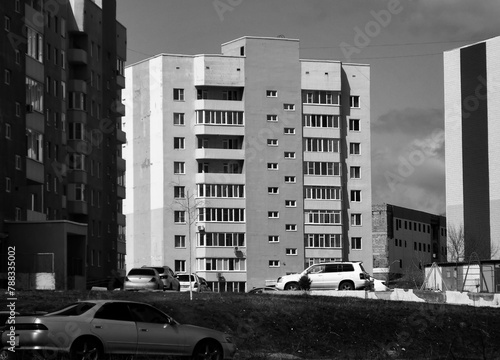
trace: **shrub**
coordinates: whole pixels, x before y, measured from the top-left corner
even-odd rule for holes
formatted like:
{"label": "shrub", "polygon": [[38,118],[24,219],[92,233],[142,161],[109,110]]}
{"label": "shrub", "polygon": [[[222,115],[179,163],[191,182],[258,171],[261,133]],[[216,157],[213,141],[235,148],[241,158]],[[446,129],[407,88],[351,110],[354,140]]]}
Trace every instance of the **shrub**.
{"label": "shrub", "polygon": [[301,277],[299,280],[299,284],[298,284],[300,289],[305,291],[309,291],[310,290],[312,281],[311,280],[308,276],[307,274],[302,276]]}

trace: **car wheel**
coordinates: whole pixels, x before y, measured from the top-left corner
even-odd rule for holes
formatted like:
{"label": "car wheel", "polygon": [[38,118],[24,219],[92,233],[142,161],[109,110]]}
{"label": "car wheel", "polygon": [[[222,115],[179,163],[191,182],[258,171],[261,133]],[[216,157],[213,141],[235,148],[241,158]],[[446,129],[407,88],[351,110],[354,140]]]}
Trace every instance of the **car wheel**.
{"label": "car wheel", "polygon": [[82,339],[77,339],[71,347],[70,354],[70,360],[98,360],[103,359],[103,352],[101,343],[97,339],[91,338],[80,338]]}
{"label": "car wheel", "polygon": [[339,284],[338,290],[354,290],[354,286],[352,282],[348,281],[344,281]]}
{"label": "car wheel", "polygon": [[298,283],[292,282],[286,284],[284,289],[287,290],[299,290],[299,286]]}
{"label": "car wheel", "polygon": [[195,348],[193,352],[192,360],[223,360],[223,354],[222,347],[217,342],[213,341],[206,341],[206,340],[199,343]]}

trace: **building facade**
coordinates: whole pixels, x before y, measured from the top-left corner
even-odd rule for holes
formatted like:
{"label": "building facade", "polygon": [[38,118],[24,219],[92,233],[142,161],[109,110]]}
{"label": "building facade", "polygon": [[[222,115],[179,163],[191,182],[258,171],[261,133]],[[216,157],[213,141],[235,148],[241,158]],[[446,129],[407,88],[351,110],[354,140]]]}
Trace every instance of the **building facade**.
{"label": "building facade", "polygon": [[124,156],[127,161],[127,194],[123,209],[127,217],[127,269],[144,265],[169,265],[178,272],[195,272],[206,279],[215,291],[243,291],[272,282],[285,273],[301,271],[310,264],[330,260],[362,260],[368,272],[372,269],[371,221],[370,118],[370,68],[366,65],[346,64],[336,61],[299,59],[299,40],[280,38],[245,37],[223,44],[220,55],[159,55],[127,67],[124,101],[127,109],[123,127],[129,140],[124,150]]}
{"label": "building facade", "polygon": [[[0,2],[1,21],[5,22],[0,37],[1,52],[0,67],[3,77],[1,84],[0,149],[0,251],[3,258],[10,248],[15,247],[17,288],[52,288],[61,289],[82,288],[106,281],[109,276],[124,267],[125,245],[124,239],[125,219],[120,205],[125,195],[124,179],[125,163],[121,155],[121,147],[126,141],[125,134],[121,129],[121,118],[124,114],[124,106],[121,102],[121,90],[125,87],[124,64],[126,57],[126,29],[116,21],[116,1],[66,0],[10,0]],[[2,260],[1,278],[5,281],[6,261]]]}
{"label": "building facade", "polygon": [[462,260],[467,260],[472,257],[482,259],[500,259],[500,173],[500,143],[497,138],[500,130],[500,124],[497,120],[497,115],[500,108],[500,72],[498,65],[500,58],[500,36],[491,39],[445,52],[444,57],[445,123],[446,179],[446,206],[448,226],[449,231],[463,230],[465,249]]}
{"label": "building facade", "polygon": [[418,272],[423,273],[424,266],[429,263],[446,261],[447,253],[446,218],[442,216],[388,204],[373,205],[372,212],[373,236],[373,272],[375,277],[382,279],[395,279]]}

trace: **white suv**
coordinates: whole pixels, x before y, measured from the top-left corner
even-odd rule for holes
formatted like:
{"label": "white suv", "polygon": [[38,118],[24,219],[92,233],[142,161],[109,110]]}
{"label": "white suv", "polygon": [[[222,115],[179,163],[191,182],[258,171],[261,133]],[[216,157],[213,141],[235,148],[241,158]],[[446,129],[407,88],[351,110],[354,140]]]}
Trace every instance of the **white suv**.
{"label": "white suv", "polygon": [[370,281],[370,275],[363,269],[362,262],[355,261],[351,262],[331,262],[311,265],[301,273],[282,276],[277,281],[276,288],[283,290],[299,290],[299,280],[303,275],[307,275],[311,281],[311,290],[353,290],[364,289],[371,286]]}

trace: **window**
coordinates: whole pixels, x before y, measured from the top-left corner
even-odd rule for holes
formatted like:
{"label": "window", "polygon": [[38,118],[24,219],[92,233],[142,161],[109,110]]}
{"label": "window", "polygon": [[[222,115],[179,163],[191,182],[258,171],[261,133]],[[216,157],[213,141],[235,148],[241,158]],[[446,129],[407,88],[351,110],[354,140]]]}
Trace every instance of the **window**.
{"label": "window", "polygon": [[185,138],[183,137],[174,137],[174,149],[185,149]]}
{"label": "window", "polygon": [[341,187],[317,186],[306,186],[304,190],[305,194],[304,199],[320,200],[341,200]]}
{"label": "window", "polygon": [[269,97],[277,97],[277,90],[266,90],[266,96]]}
{"label": "window", "polygon": [[21,9],[20,4],[20,0],[15,0],[15,12],[20,13]]}
{"label": "window", "polygon": [[5,19],[4,22],[4,28],[6,31],[10,31],[11,27],[11,21],[10,17],[6,16],[3,18]]}
{"label": "window", "polygon": [[69,109],[83,110],[84,112],[86,109],[86,94],[79,92],[69,92]]}
{"label": "window", "polygon": [[352,143],[352,141],[349,145],[349,150],[351,155],[359,155],[360,153],[360,143]]}
{"label": "window", "polygon": [[181,198],[185,198],[185,187],[183,186],[174,186],[174,198],[178,198],[177,199]]}
{"label": "window", "polygon": [[295,134],[295,128],[284,128],[284,134],[288,135]]}
{"label": "window", "polygon": [[361,190],[351,190],[350,193],[351,198],[351,202],[361,202]]}
{"label": "window", "polygon": [[16,170],[22,170],[22,161],[21,156],[17,155],[15,157],[15,166]]}
{"label": "window", "polygon": [[175,235],[174,238],[174,244],[175,248],[185,248],[186,246],[186,236],[184,235]]}
{"label": "window", "polygon": [[294,152],[284,152],[284,158],[287,159],[295,159],[296,157],[296,153]]}
{"label": "window", "polygon": [[286,255],[292,256],[296,256],[298,253],[297,248],[286,248]]}
{"label": "window", "polygon": [[246,259],[230,258],[201,258],[196,261],[198,269],[204,271],[246,271]]}
{"label": "window", "polygon": [[302,93],[303,103],[310,104],[334,105],[340,105],[340,95],[338,92],[324,91],[318,91],[320,90],[312,91],[309,90]]}
{"label": "window", "polygon": [[350,178],[353,179],[359,179],[360,177],[360,167],[358,166],[351,166],[350,169]]}
{"label": "window", "polygon": [[75,187],[75,200],[77,201],[81,201],[85,202],[86,200],[85,184],[76,184]]}
{"label": "window", "polygon": [[19,50],[15,49],[14,52],[15,50],[15,60],[16,64],[20,64],[21,62],[21,54]]}
{"label": "window", "polygon": [[174,271],[177,272],[186,272],[186,260],[174,260]]}
{"label": "window", "polygon": [[276,139],[267,139],[267,145],[270,146],[278,146],[278,140]]}
{"label": "window", "polygon": [[11,180],[8,176],[7,178],[6,176],[5,181],[6,186],[5,191],[9,193],[11,192]]}
{"label": "window", "polygon": [[16,117],[20,117],[21,115],[21,106],[19,102],[16,102],[15,105],[15,113]]}
{"label": "window", "polygon": [[184,121],[185,114],[183,113],[174,113],[173,116],[173,124],[179,126],[185,125],[185,119]]}
{"label": "window", "polygon": [[359,108],[360,106],[359,100],[359,96],[350,96],[350,107],[353,108]]}
{"label": "window", "polygon": [[285,227],[285,231],[297,231],[297,225],[295,224],[286,224]]}
{"label": "window", "polygon": [[245,234],[243,233],[209,232],[202,232],[204,233],[197,232],[197,242],[198,246],[203,247],[245,247]]}
{"label": "window", "polygon": [[64,18],[61,18],[60,25],[60,32],[61,36],[65,38],[66,36],[66,22]]}
{"label": "window", "polygon": [[283,106],[284,110],[289,111],[295,111],[295,105],[293,104],[284,104]]}
{"label": "window", "polygon": [[342,239],[341,234],[329,234],[315,233],[313,234],[304,234],[304,241],[305,247],[312,248],[342,248]]}
{"label": "window", "polygon": [[177,223],[186,223],[185,215],[185,211],[174,211],[174,222]]}
{"label": "window", "polygon": [[26,129],[27,149],[27,157],[37,161],[42,162],[43,158],[43,135],[31,129]]}
{"label": "window", "polygon": [[296,200],[285,200],[285,207],[296,207]]}
{"label": "window", "polygon": [[269,211],[268,214],[268,218],[279,218],[279,212],[277,211]]}
{"label": "window", "polygon": [[27,35],[27,55],[35,59],[40,62],[44,61],[43,60],[43,38],[41,34],[34,30],[29,27],[26,27]]}
{"label": "window", "polygon": [[278,170],[278,163],[267,163],[267,169],[270,170]]}
{"label": "window", "polygon": [[268,114],[267,117],[267,121],[272,122],[277,122],[278,120],[278,116],[273,114]]}
{"label": "window", "polygon": [[176,101],[184,101],[184,89],[174,89],[173,92],[173,100]]}
{"label": "window", "polygon": [[285,176],[284,179],[285,183],[296,183],[296,177],[294,176]]}
{"label": "window", "polygon": [[277,235],[272,235],[268,236],[268,242],[272,243],[276,243],[279,242],[279,236]]}
{"label": "window", "polygon": [[307,152],[325,152],[340,153],[340,140],[333,138],[304,138],[304,150]]}
{"label": "window", "polygon": [[232,111],[200,110],[196,112],[196,123],[199,124],[222,125],[243,125],[243,111]]}
{"label": "window", "polygon": [[174,162],[174,174],[185,174],[185,163],[183,162]]}
{"label": "window", "polygon": [[245,192],[244,185],[232,184],[197,184],[197,196],[200,197],[225,198],[242,198],[245,196]]}
{"label": "window", "polygon": [[5,125],[5,138],[7,139],[11,139],[12,134],[11,131],[11,125],[7,123]]}
{"label": "window", "polygon": [[349,130],[352,131],[356,131],[356,132],[360,131],[360,120],[358,119],[350,119],[349,122]]}
{"label": "window", "polygon": [[351,214],[351,226],[361,226],[362,224],[362,214]]}
{"label": "window", "polygon": [[203,222],[245,222],[245,208],[214,208],[208,207],[206,208],[198,208],[198,221]]}
{"label": "window", "polygon": [[277,187],[268,187],[268,194],[278,194],[279,192],[279,188]]}
{"label": "window", "polygon": [[310,127],[331,128],[339,128],[339,116],[335,115],[322,115],[311,114],[303,116],[303,127]]}
{"label": "window", "polygon": [[280,267],[280,261],[278,260],[269,260],[269,267]]}
{"label": "window", "polygon": [[4,72],[4,82],[6,85],[10,85],[11,81],[11,70],[7,69],[5,69]]}
{"label": "window", "polygon": [[74,153],[70,153],[68,157],[68,165],[69,169],[74,170],[80,170],[85,171],[85,156],[84,154]]}
{"label": "window", "polygon": [[356,250],[361,250],[362,248],[362,238],[360,237],[352,237],[351,240],[351,249]]}
{"label": "window", "polygon": [[340,163],[336,162],[304,162],[304,175],[332,176],[340,176],[340,172],[341,168]]}
{"label": "window", "polygon": [[304,214],[305,216],[305,224],[332,224],[341,225],[341,210],[305,210]]}
{"label": "window", "polygon": [[69,127],[68,138],[70,140],[84,140],[85,138],[85,124],[77,122],[73,123],[69,123]]}

